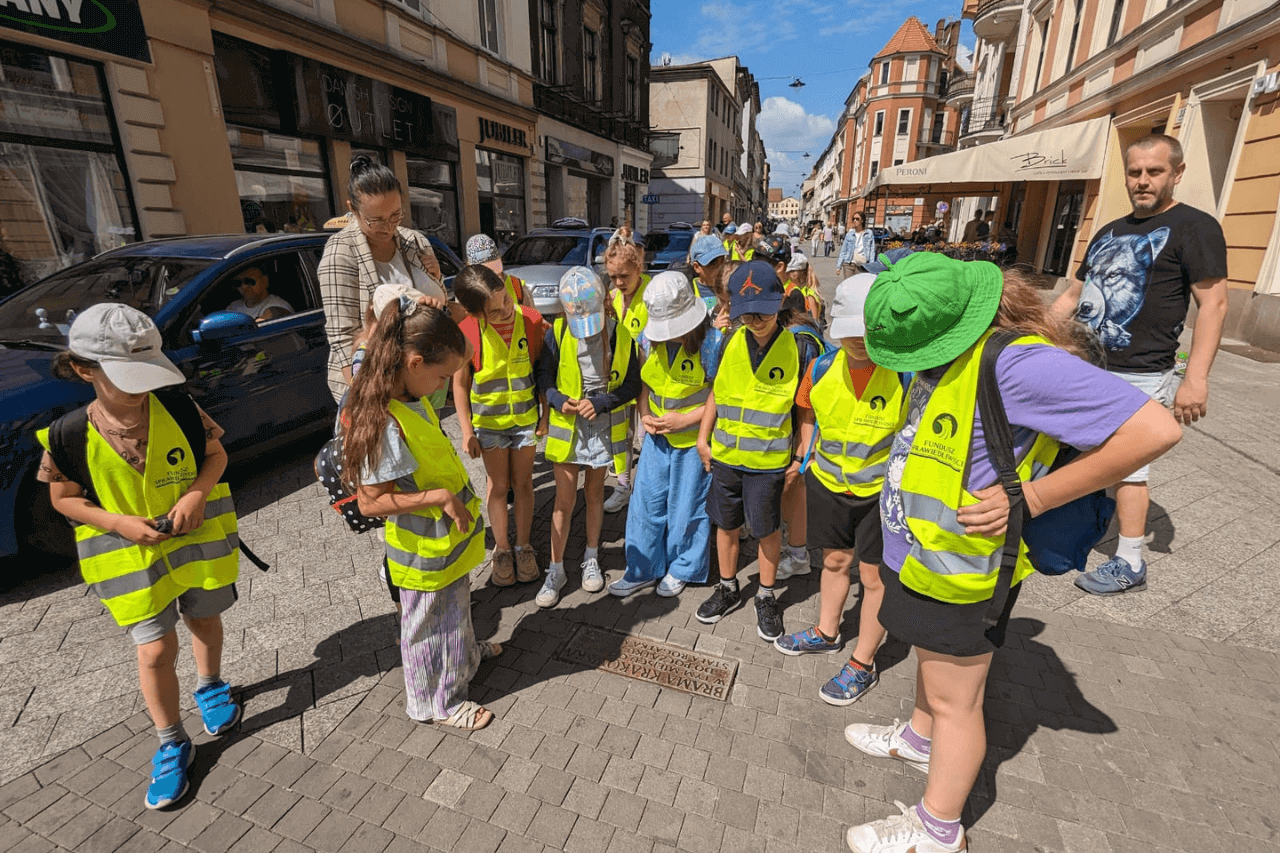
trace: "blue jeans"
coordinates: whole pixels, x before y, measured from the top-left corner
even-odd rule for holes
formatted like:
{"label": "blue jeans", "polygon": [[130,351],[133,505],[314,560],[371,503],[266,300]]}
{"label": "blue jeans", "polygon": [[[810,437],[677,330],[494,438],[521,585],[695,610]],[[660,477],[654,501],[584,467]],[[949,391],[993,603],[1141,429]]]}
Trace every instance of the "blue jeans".
{"label": "blue jeans", "polygon": [[708,574],[710,535],[710,523],[705,506],[712,476],[704,470],[696,448],[674,448],[665,437],[646,434],[635,476],[635,483],[628,511],[626,534],[627,581],[656,580],[668,573],[683,582],[704,583]]}

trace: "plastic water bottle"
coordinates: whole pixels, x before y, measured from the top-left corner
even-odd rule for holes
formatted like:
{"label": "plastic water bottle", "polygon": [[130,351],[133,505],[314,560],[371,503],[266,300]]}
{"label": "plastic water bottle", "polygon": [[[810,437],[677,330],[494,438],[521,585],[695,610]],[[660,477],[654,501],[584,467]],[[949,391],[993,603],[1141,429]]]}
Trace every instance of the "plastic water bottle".
{"label": "plastic water bottle", "polygon": [[1174,371],[1177,376],[1181,377],[1185,375],[1189,354],[1181,351],[1176,354],[1176,358]]}

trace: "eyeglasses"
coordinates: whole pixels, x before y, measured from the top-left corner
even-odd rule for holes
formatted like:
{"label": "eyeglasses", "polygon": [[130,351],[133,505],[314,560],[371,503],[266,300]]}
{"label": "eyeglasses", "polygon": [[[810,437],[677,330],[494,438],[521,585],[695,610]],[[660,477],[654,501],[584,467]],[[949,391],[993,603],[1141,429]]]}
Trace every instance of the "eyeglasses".
{"label": "eyeglasses", "polygon": [[360,216],[368,226],[377,228],[386,225],[396,225],[403,220],[403,214],[401,210],[389,216],[381,218],[368,218],[361,213]]}
{"label": "eyeglasses", "polygon": [[237,287],[245,286],[250,287],[258,286],[259,281],[255,278],[246,276],[240,278],[232,279],[233,284]]}
{"label": "eyeglasses", "polygon": [[751,313],[745,313],[740,316],[743,321],[747,323],[763,323],[776,315],[771,314]]}

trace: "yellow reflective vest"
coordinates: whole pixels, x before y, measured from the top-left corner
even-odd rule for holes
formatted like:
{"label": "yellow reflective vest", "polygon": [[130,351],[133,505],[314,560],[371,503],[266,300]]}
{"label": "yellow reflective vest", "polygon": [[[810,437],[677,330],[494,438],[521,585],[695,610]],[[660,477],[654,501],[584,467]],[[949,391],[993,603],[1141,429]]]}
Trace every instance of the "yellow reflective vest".
{"label": "yellow reflective vest", "polygon": [[427,507],[388,517],[385,529],[386,553],[392,582],[398,587],[421,591],[433,591],[445,588],[483,561],[485,550],[480,500],[473,490],[468,476],[451,442],[441,429],[437,415],[431,406],[423,405],[425,415],[393,399],[388,406],[390,415],[397,421],[406,444],[419,466],[414,473],[398,480],[394,486],[396,492],[408,493],[444,489],[455,495],[465,506],[472,517],[470,528],[459,530],[454,520],[438,507]]}
{"label": "yellow reflective vest", "polygon": [[[561,316],[554,321],[554,335],[559,344],[559,358],[556,388],[571,399],[577,400],[583,397],[583,380],[578,358],[578,340],[574,336]],[[544,454],[549,461],[563,463],[569,461],[572,453],[577,416],[572,414],[566,415],[552,405],[549,414],[548,434]],[[629,407],[622,406],[608,413],[598,413],[596,417],[608,417],[610,425],[610,441],[615,473],[626,473],[627,425]],[[633,349],[632,339],[623,326],[619,323],[616,327],[614,348],[607,388],[611,391],[619,387],[625,379]]]}
{"label": "yellow reflective vest", "polygon": [[522,297],[524,293],[524,284],[522,280],[509,274],[504,274],[503,279],[505,288],[515,304],[518,310],[522,302]]}
{"label": "yellow reflective vest", "polygon": [[481,332],[481,369],[473,374],[470,394],[471,418],[474,427],[495,430],[503,430],[534,425],[538,414],[533,368],[523,312],[517,303],[510,347],[492,326],[482,318],[477,321]]}
{"label": "yellow reflective vest", "polygon": [[793,333],[787,329],[781,330],[756,370],[752,369],[746,336],[751,333],[745,326],[732,333],[717,371],[713,387],[717,413],[712,439],[713,458],[725,465],[764,471],[783,469],[790,464],[792,452],[792,409],[800,379],[799,351]]}
{"label": "yellow reflective vest", "polygon": [[[929,399],[905,463],[901,481],[901,499],[906,522],[914,540],[900,573],[901,583],[919,593],[948,603],[974,603],[990,599],[996,584],[1005,537],[988,537],[966,534],[956,518],[959,508],[980,502],[965,486],[971,456],[981,354],[991,333],[987,332],[949,367]],[[1022,481],[1035,480],[1047,473],[1058,453],[1058,442],[1041,433],[1017,463],[1017,472]],[[1023,542],[1013,580],[1014,585],[1034,571]],[[1026,336],[1011,342],[1010,347],[1050,343],[1042,337]]]}
{"label": "yellow reflective vest", "polygon": [[612,303],[617,320],[627,331],[633,341],[638,340],[641,333],[647,325],[648,314],[647,307],[643,300],[643,294],[652,276],[642,273],[640,282],[625,313],[623,309],[623,295],[620,290],[614,290],[612,294]]}
{"label": "yellow reflective vest", "polygon": [[753,259],[754,255],[754,248],[747,248],[745,252],[740,249],[736,240],[729,249],[730,253],[730,259],[740,261],[749,261]]}
{"label": "yellow reflective vest", "polygon": [[847,354],[842,348],[834,356],[827,370],[812,387],[810,398],[819,434],[812,458],[814,476],[829,490],[838,494],[851,493],[862,498],[877,495],[881,490],[894,437],[905,421],[905,396],[898,373],[877,366],[860,400],[855,393],[849,372]]}
{"label": "yellow reflective vest", "polygon": [[[648,402],[651,413],[658,417],[670,412],[687,413],[706,403],[710,389],[700,357],[700,351],[689,355],[682,347],[678,349],[673,364],[669,358],[665,342],[653,342],[641,371],[642,380],[649,391]],[[685,430],[665,434],[666,440],[675,448],[690,448],[696,445],[700,425],[696,423]]]}
{"label": "yellow reflective vest", "polygon": [[[234,583],[238,576],[238,535],[236,515],[228,484],[219,482],[206,498],[204,524],[188,534],[172,537],[154,546],[136,544],[119,534],[92,525],[76,524],[74,533],[83,578],[121,626],[130,625],[156,616],[187,589],[217,589]],[[178,424],[153,393],[150,397],[147,451],[144,470],[141,474],[112,449],[91,423],[86,426],[86,459],[98,505],[110,513],[152,519],[168,513],[198,477],[192,450]],[[39,431],[38,440],[48,449],[48,429]]]}

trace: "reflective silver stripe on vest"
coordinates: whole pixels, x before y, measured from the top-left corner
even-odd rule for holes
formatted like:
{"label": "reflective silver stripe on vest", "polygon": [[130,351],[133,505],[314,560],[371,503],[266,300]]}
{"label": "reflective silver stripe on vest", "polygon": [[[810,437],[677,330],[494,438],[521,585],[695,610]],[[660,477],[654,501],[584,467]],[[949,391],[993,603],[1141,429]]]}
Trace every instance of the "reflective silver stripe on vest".
{"label": "reflective silver stripe on vest", "polygon": [[688,396],[680,398],[671,398],[662,396],[650,391],[650,401],[665,411],[677,410],[687,407],[695,407],[703,404],[708,400],[710,388],[704,388]]}
{"label": "reflective silver stripe on vest", "polygon": [[848,485],[868,485],[884,477],[887,471],[887,460],[883,463],[867,466],[849,476],[841,466],[823,454],[816,454],[813,459],[819,469],[839,482]]}
{"label": "reflective silver stripe on vest", "polygon": [[739,422],[752,426],[767,428],[779,428],[788,422],[791,416],[791,411],[780,414],[774,414],[739,406],[721,405],[717,404],[717,417],[727,420]]}
{"label": "reflective silver stripe on vest", "polygon": [[505,403],[493,405],[478,403],[472,400],[472,414],[478,416],[489,416],[516,415],[525,413],[535,408],[537,404],[535,400],[531,398],[510,404]]}
{"label": "reflective silver stripe on vest", "polygon": [[153,586],[168,574],[168,568],[162,559],[156,561],[146,568],[94,583],[91,586],[98,598],[103,601],[132,593],[143,591]]}
{"label": "reflective silver stripe on vest", "polygon": [[189,544],[176,549],[168,554],[169,566],[175,569],[190,563],[215,560],[232,555],[238,546],[238,534],[233,533],[224,538],[208,542]]}
{"label": "reflective silver stripe on vest", "polygon": [[952,509],[943,501],[934,497],[904,490],[900,491],[906,517],[933,523],[946,532],[959,536],[969,535],[956,519],[956,511]]}
{"label": "reflective silver stripe on vest", "polygon": [[821,440],[820,445],[822,452],[831,456],[848,456],[860,459],[868,458],[891,447],[894,437],[891,435],[872,445],[856,442],[843,442],[836,440]]}
{"label": "reflective silver stripe on vest", "polygon": [[484,526],[477,516],[474,531],[460,541],[447,556],[439,557],[425,557],[416,553],[404,551],[387,542],[386,546],[388,557],[391,561],[415,571],[424,573],[439,572],[446,570],[456,562],[471,544],[477,535],[483,535]]}
{"label": "reflective silver stripe on vest", "polygon": [[571,428],[566,428],[551,422],[548,427],[548,439],[562,441],[567,443],[572,441],[573,436],[573,432]]}
{"label": "reflective silver stripe on vest", "polygon": [[789,436],[771,439],[762,439],[750,437],[736,437],[716,427],[713,433],[714,439],[725,446],[749,452],[771,453],[789,451],[793,445]]}
{"label": "reflective silver stripe on vest", "polygon": [[953,552],[937,552],[925,549],[917,542],[912,543],[911,556],[936,575],[974,574],[987,575],[998,568],[1002,552],[998,550],[990,556],[960,554]]}
{"label": "reflective silver stripe on vest", "polygon": [[235,510],[233,497],[230,494],[212,501],[207,501],[205,507],[204,516],[206,520],[225,514],[233,512]]}
{"label": "reflective silver stripe on vest", "polygon": [[105,532],[80,541],[76,542],[77,552],[82,560],[104,555],[108,553],[132,547],[136,544],[119,533]]}
{"label": "reflective silver stripe on vest", "polygon": [[534,386],[533,376],[529,375],[509,379],[499,378],[474,384],[471,391],[475,394],[482,395],[507,392],[508,388],[508,380],[511,392],[524,391]]}
{"label": "reflective silver stripe on vest", "polygon": [[[396,526],[420,537],[435,539],[445,539],[449,534],[450,528],[454,526],[454,520],[446,514],[437,519],[430,518],[412,513],[406,513],[390,517]],[[469,484],[461,491],[456,493],[456,497],[466,506],[475,496]]]}

